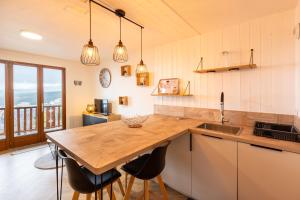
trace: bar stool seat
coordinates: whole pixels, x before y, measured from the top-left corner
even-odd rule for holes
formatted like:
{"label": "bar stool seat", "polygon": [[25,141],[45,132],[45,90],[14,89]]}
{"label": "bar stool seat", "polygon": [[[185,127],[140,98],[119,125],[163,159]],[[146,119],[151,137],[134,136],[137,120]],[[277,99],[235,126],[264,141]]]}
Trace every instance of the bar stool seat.
{"label": "bar stool seat", "polygon": [[113,183],[117,181],[119,185],[121,191],[124,196],[124,192],[125,193],[120,179],[121,173],[114,168],[103,173],[99,175],[94,175],[91,171],[84,167],[79,165],[74,159],[70,157],[62,150],[58,150],[58,156],[65,161],[66,167],[67,169],[69,182],[71,187],[74,191],[73,195],[72,200],[78,200],[80,194],[86,194],[86,199],[91,200],[91,196],[94,192],[98,194],[98,198],[101,199],[100,190],[106,188],[107,191],[112,200],[116,200],[113,190],[111,190]]}
{"label": "bar stool seat", "polygon": [[130,174],[137,175],[136,178],[141,178],[137,176],[139,175],[138,173],[139,171],[150,157],[150,154],[145,154],[136,159],[129,162],[125,165],[122,166],[122,170],[123,170],[128,173]]}
{"label": "bar stool seat", "polygon": [[[110,169],[112,170],[107,171],[102,174],[102,185],[101,182],[101,175],[97,175],[96,178],[96,183],[95,188],[98,190],[107,186],[111,184],[111,182],[113,182],[117,180],[121,177],[121,173],[115,169]],[[81,167],[81,171],[84,175],[88,176],[86,177],[92,182],[90,183],[95,183],[95,175],[90,171],[84,167]]]}
{"label": "bar stool seat", "polygon": [[133,160],[122,166],[122,170],[131,175],[127,189],[124,198],[124,200],[128,200],[129,199],[134,180],[136,178],[143,180],[144,180],[144,200],[149,200],[150,196],[149,195],[149,180],[155,178],[156,178],[159,184],[161,192],[162,192],[164,200],[168,200],[168,195],[161,176],[160,174],[163,170],[165,166],[165,159],[167,148],[170,143],[170,142],[167,143],[154,149],[151,154],[145,154],[141,156],[134,160]]}

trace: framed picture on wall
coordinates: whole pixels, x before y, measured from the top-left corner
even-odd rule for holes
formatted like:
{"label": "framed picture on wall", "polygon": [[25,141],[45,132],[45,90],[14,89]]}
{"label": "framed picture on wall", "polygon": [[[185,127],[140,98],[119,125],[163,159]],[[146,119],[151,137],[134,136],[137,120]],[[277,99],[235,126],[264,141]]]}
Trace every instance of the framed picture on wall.
{"label": "framed picture on wall", "polygon": [[158,88],[158,94],[171,95],[175,95],[179,94],[179,79],[177,78],[172,78],[168,79],[162,79],[159,81]]}

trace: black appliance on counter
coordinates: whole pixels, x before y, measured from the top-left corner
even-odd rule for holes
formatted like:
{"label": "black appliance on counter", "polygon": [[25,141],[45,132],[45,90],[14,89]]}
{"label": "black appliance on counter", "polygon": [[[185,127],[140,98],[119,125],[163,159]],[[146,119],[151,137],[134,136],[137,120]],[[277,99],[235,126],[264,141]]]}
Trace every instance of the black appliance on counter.
{"label": "black appliance on counter", "polygon": [[110,112],[111,114],[110,107],[109,103],[107,99],[94,99],[95,111],[96,113],[100,113],[104,115],[109,115]]}
{"label": "black appliance on counter", "polygon": [[264,137],[281,140],[297,142],[300,142],[300,135],[299,131],[296,127],[292,125],[280,124],[271,123],[263,122],[257,122],[259,121],[255,122],[254,135]]}

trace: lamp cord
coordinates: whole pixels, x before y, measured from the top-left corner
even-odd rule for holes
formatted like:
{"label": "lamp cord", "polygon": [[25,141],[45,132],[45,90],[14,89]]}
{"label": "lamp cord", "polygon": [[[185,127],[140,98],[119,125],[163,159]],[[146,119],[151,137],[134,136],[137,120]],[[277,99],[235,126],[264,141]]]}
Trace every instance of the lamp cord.
{"label": "lamp cord", "polygon": [[89,10],[90,12],[89,11],[90,15],[90,41],[91,39],[91,0],[89,2]]}
{"label": "lamp cord", "polygon": [[120,16],[120,41],[122,41],[122,20]]}
{"label": "lamp cord", "polygon": [[141,61],[143,59],[143,55],[142,44],[143,40],[142,31],[143,29],[141,27]]}

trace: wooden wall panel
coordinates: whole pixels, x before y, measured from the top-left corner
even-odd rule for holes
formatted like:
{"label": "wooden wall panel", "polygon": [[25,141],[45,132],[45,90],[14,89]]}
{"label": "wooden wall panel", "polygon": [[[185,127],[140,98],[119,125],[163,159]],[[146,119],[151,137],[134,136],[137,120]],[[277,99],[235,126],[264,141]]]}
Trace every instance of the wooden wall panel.
{"label": "wooden wall panel", "polygon": [[[295,79],[296,77],[295,86],[296,103],[297,113],[298,117],[300,118],[300,40],[296,40],[295,45],[295,50],[296,48],[295,55],[296,66],[296,70]],[[295,24],[300,23],[300,1],[299,1],[295,11]],[[299,126],[300,128],[300,124],[299,122]]]}
{"label": "wooden wall panel", "polygon": [[[294,115],[296,111],[296,105],[300,104],[295,102],[295,67],[294,60],[295,42],[292,32],[294,25],[294,11],[292,10],[246,22],[230,27],[203,34],[200,36],[179,41],[159,47],[155,48],[155,84],[161,78],[176,77],[180,78],[186,84],[187,81],[191,81],[191,92],[195,95],[192,97],[155,97],[155,104],[184,106],[188,107],[219,108],[220,94],[223,90],[225,93],[225,109],[255,112],[290,114]],[[221,66],[225,64],[221,51],[229,51],[229,64],[248,64],[250,57],[250,49],[254,48],[254,61],[257,65],[257,69],[241,71],[220,73],[198,74],[191,73],[196,67],[201,57],[204,57],[204,66],[208,67]]]}

